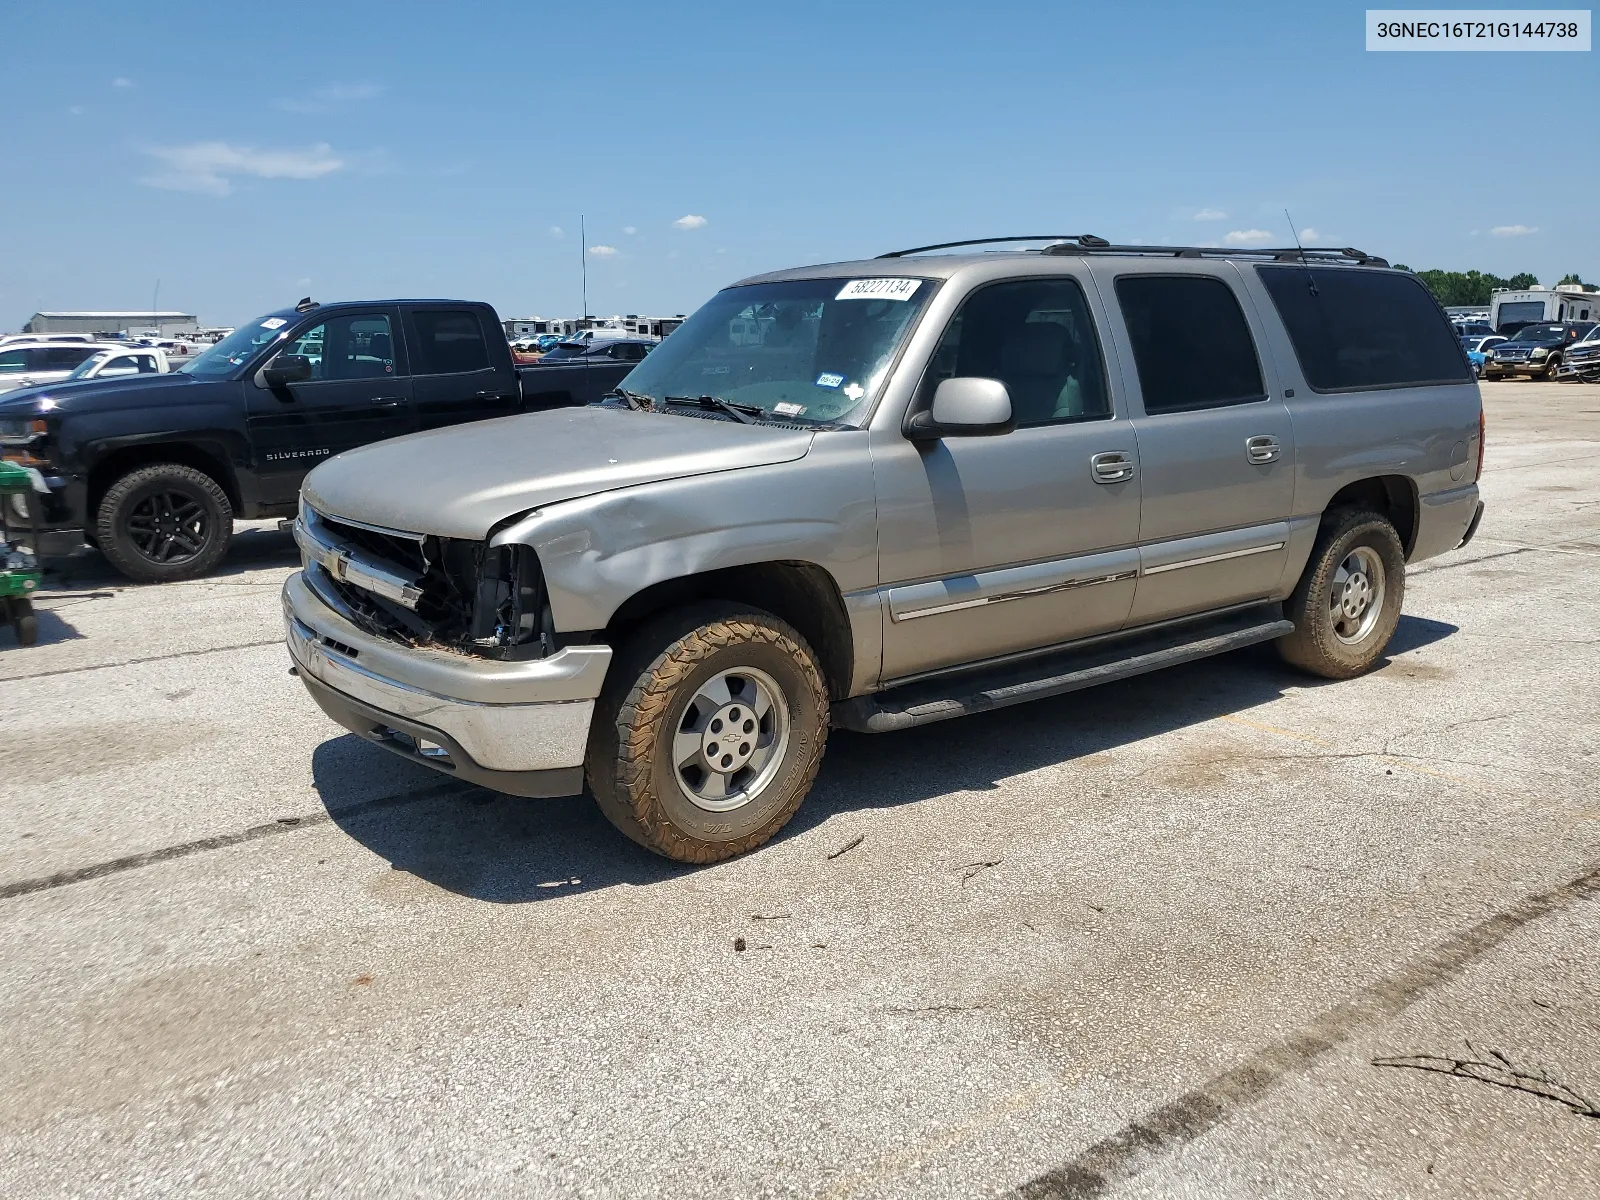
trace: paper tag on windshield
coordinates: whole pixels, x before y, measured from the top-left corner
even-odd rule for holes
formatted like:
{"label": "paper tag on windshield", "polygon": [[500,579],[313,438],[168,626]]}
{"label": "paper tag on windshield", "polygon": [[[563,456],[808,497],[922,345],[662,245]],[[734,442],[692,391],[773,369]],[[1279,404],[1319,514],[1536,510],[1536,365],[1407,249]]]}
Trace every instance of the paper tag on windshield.
{"label": "paper tag on windshield", "polygon": [[800,416],[806,411],[806,406],[790,402],[781,402],[773,405],[773,412],[779,415],[790,416]]}
{"label": "paper tag on windshield", "polygon": [[837,293],[836,300],[857,299],[879,299],[899,301],[908,300],[919,287],[921,280],[905,278],[852,279]]}
{"label": "paper tag on windshield", "polygon": [[270,330],[275,330],[287,324],[287,320],[280,318],[273,317],[265,319],[261,323],[261,327]]}
{"label": "paper tag on windshield", "polygon": [[814,386],[829,388],[838,388],[845,382],[846,376],[836,373],[822,373],[816,378]]}

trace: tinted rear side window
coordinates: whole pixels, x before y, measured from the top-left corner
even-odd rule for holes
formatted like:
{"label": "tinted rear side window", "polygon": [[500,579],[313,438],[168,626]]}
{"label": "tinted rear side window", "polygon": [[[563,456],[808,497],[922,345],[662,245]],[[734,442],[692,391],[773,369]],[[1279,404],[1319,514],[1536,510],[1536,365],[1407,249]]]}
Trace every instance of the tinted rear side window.
{"label": "tinted rear side window", "polygon": [[94,348],[83,345],[64,345],[45,348],[38,352],[41,361],[38,369],[51,370],[72,370],[95,352]]}
{"label": "tinted rear side window", "polygon": [[418,365],[416,374],[446,374],[483,370],[490,367],[488,348],[479,320],[473,312],[457,311],[418,311],[413,314],[414,328],[418,336]]}
{"label": "tinted rear side window", "polygon": [[1464,382],[1471,373],[1447,319],[1425,286],[1411,276],[1360,269],[1293,266],[1258,266],[1258,271],[1283,321],[1309,386],[1320,392]]}
{"label": "tinted rear side window", "polygon": [[1116,281],[1116,290],[1134,353],[1146,412],[1150,414],[1208,408],[1265,399],[1265,390],[1253,340],[1236,297],[1228,284],[1214,277],[1189,275],[1181,276],[1123,276]]}

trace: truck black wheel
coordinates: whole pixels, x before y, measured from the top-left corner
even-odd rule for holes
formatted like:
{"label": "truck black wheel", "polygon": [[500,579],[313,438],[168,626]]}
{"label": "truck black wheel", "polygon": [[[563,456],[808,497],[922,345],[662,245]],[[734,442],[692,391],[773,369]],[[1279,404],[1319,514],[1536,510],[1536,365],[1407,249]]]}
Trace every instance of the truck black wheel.
{"label": "truck black wheel", "polygon": [[30,646],[36,644],[38,639],[38,620],[30,600],[24,596],[10,600],[10,617],[19,646]]}
{"label": "truck black wheel", "polygon": [[770,613],[725,603],[709,603],[686,608],[646,627],[623,648],[612,666],[595,714],[586,762],[588,784],[606,817],[630,838],[660,855],[683,862],[708,863],[726,859],[763,844],[787,823],[812,786],[824,749],[829,723],[828,692],[814,653],[797,631]]}
{"label": "truck black wheel", "polygon": [[96,536],[100,549],[118,570],[139,582],[167,582],[205,574],[221,559],[231,541],[233,516],[230,500],[217,482],[204,472],[182,464],[166,463],[141,467],[121,477],[108,489],[99,505]]}
{"label": "truck black wheel", "polygon": [[1346,679],[1365,673],[1379,660],[1397,625],[1403,603],[1405,562],[1403,547],[1391,521],[1371,510],[1343,510],[1325,515],[1307,567],[1285,607],[1285,615],[1296,624],[1295,631],[1276,642],[1283,658],[1296,667],[1323,678]]}

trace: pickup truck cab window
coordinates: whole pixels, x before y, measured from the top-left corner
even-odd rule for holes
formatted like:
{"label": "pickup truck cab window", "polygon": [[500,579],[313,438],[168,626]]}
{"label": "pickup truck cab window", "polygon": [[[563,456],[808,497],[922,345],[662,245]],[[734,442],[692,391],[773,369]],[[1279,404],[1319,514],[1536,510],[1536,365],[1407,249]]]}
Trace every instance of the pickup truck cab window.
{"label": "pickup truck cab window", "polygon": [[1192,411],[1263,400],[1266,394],[1259,360],[1246,320],[1232,289],[1222,279],[1190,273],[1182,276],[1136,275],[1118,277],[1115,287],[1133,352],[1147,414]]}
{"label": "pickup truck cab window", "polygon": [[303,333],[287,352],[306,356],[312,363],[311,380],[336,379],[350,380],[382,378],[396,374],[393,335],[388,317],[383,315],[356,315],[336,318]]}
{"label": "pickup truck cab window", "polygon": [[628,390],[654,398],[715,396],[731,402],[757,406],[772,419],[862,426],[898,350],[938,285],[932,280],[906,278],[882,279],[816,278],[732,287],[716,294],[627,376]]}
{"label": "pickup truck cab window", "polygon": [[415,374],[424,375],[452,374],[490,369],[491,365],[488,348],[480,322],[475,314],[467,310],[444,311],[419,310],[411,315],[417,337]]}
{"label": "pickup truck cab window", "polygon": [[1006,384],[1018,428],[1111,417],[1112,412],[1100,347],[1081,287],[1075,279],[1060,277],[1002,282],[982,288],[967,299],[944,331],[923,384],[919,402],[928,406],[939,383],[946,378],[973,376],[996,379]]}

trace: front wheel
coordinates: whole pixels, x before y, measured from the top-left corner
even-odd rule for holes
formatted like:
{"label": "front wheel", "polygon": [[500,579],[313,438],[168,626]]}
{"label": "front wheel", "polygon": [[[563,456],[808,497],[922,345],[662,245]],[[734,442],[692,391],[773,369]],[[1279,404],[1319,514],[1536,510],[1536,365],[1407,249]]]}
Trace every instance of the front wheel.
{"label": "front wheel", "polygon": [[121,477],[107,490],[99,506],[95,541],[112,564],[128,577],[141,582],[163,582],[190,578],[206,573],[222,558],[232,538],[233,510],[223,487],[201,470],[174,462],[141,467]]}
{"label": "front wheel", "polygon": [[1394,525],[1383,515],[1366,509],[1329,514],[1324,521],[1307,567],[1284,609],[1297,628],[1276,643],[1284,660],[1312,674],[1331,679],[1348,679],[1368,671],[1379,660],[1397,625],[1404,597],[1404,551]]}
{"label": "front wheel", "polygon": [[717,602],[682,610],[644,628],[618,655],[597,708],[585,766],[589,786],[606,817],[628,837],[660,855],[683,862],[710,863],[735,856],[766,842],[788,822],[812,785],[825,745],[829,719],[828,692],[814,653],[798,632],[771,613]]}

